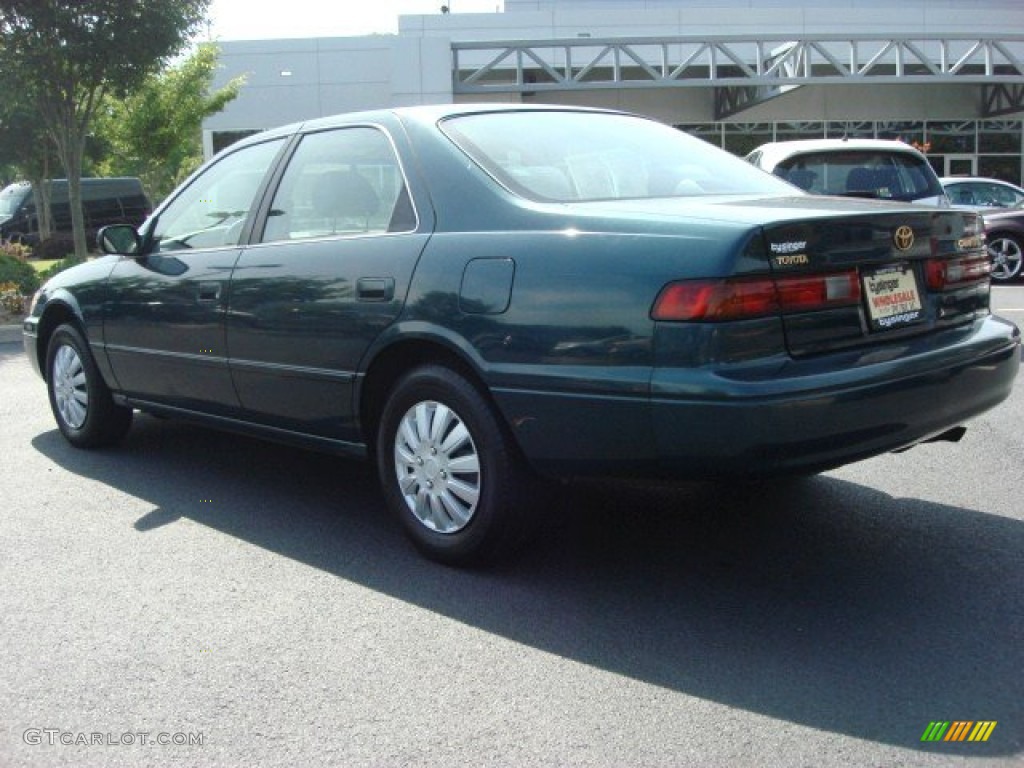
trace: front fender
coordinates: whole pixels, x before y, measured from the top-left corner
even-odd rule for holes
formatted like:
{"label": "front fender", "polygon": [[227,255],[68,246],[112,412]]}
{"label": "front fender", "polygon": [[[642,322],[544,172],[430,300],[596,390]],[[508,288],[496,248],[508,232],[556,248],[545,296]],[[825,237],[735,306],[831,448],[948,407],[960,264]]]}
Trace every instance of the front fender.
{"label": "front fender", "polygon": [[32,313],[23,321],[23,335],[25,351],[35,371],[45,379],[45,360],[50,337],[55,329],[62,324],[70,322],[77,326],[89,338],[84,314],[76,297],[66,289],[57,289],[47,293],[45,286],[36,297]]}
{"label": "front fender", "polygon": [[26,352],[35,368],[45,379],[45,359],[50,336],[59,325],[69,322],[74,323],[86,339],[103,378],[109,386],[114,381],[103,341],[103,313],[107,290],[107,278],[118,257],[106,257],[86,262],[63,271],[53,277],[39,291],[31,314],[24,322],[23,328]]}

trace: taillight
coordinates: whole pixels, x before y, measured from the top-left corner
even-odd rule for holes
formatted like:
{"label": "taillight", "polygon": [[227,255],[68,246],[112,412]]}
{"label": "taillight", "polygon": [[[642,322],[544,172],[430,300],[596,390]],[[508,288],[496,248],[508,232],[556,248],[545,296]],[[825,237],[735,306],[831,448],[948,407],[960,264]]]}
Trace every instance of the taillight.
{"label": "taillight", "polygon": [[653,320],[672,321],[710,321],[744,319],[785,312],[808,311],[858,303],[860,299],[860,283],[855,270],[844,272],[808,276],[741,278],[710,280],[680,281],[668,284],[659,294],[651,310]]}
{"label": "taillight", "polygon": [[973,255],[958,258],[946,259],[934,258],[928,260],[925,264],[926,281],[929,288],[934,291],[944,291],[987,279],[991,271],[991,263],[988,255]]}
{"label": "taillight", "polygon": [[652,319],[675,321],[711,320],[724,320],[754,317],[777,312],[779,308],[774,282],[769,279],[763,279],[683,281],[672,283],[663,288],[655,302],[651,313]]}

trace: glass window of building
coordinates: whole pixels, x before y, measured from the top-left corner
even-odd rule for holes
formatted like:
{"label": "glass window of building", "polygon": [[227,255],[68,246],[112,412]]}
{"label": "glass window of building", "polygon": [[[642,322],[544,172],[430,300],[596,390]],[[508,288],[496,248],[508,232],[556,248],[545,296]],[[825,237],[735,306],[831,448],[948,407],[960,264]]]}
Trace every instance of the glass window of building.
{"label": "glass window of building", "polygon": [[983,153],[1001,154],[1006,153],[1020,154],[1022,149],[1022,122],[1018,120],[988,120],[978,122],[978,151]]}
{"label": "glass window of building", "polygon": [[834,121],[828,123],[826,127],[826,138],[875,138],[875,126],[873,121]]}
{"label": "glass window of building", "polygon": [[890,122],[877,122],[876,127],[876,138],[902,141],[909,144],[920,147],[924,145],[925,139],[924,123],[919,121],[894,121]]}
{"label": "glass window of building", "polygon": [[730,152],[742,157],[748,154],[760,145],[774,140],[774,132],[772,123],[751,123],[747,124],[724,124],[724,148]]}
{"label": "glass window of building", "polygon": [[680,130],[693,136],[701,139],[717,147],[722,148],[723,144],[721,123],[704,123],[700,124],[684,124],[675,126]]}
{"label": "glass window of building", "polygon": [[809,139],[821,139],[825,137],[825,126],[824,122],[784,122],[776,124],[776,141],[785,141]]}
{"label": "glass window of building", "polygon": [[927,124],[927,142],[930,147],[930,151],[939,154],[959,154],[972,153],[976,152],[975,127],[975,121],[932,122]]}

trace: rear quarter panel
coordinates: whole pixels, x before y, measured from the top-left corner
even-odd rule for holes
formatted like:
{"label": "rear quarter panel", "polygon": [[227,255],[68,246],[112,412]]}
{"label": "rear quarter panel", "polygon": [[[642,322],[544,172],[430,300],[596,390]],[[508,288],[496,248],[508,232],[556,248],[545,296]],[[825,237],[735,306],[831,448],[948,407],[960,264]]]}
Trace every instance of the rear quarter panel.
{"label": "rear quarter panel", "polygon": [[[430,127],[415,125],[409,129],[423,178],[427,180],[438,225],[420,260],[399,326],[423,335],[434,334],[467,353],[526,454],[540,465],[650,462],[654,450],[648,397],[655,360],[655,325],[648,313],[665,283],[689,277],[721,275],[768,265],[740,263],[750,241],[761,238],[757,226],[697,219],[683,222],[677,212],[660,218],[643,211],[614,213],[599,204],[543,204],[526,201],[509,193]],[[508,274],[508,301],[474,302],[466,270],[483,259],[512,264]]]}

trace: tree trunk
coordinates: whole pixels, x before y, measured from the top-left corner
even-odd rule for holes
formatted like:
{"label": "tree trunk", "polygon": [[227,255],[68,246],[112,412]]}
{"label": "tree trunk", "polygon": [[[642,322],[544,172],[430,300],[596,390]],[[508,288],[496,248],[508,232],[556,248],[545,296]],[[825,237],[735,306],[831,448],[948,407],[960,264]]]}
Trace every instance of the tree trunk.
{"label": "tree trunk", "polygon": [[84,218],[81,201],[81,173],[88,122],[88,118],[79,115],[73,102],[65,101],[55,112],[59,117],[55,125],[50,127],[59,158],[67,176],[69,203],[75,256],[84,260],[88,255]]}
{"label": "tree trunk", "polygon": [[48,159],[45,158],[39,176],[33,176],[28,179],[32,184],[39,242],[51,237],[53,233],[52,224],[51,195],[51,188],[49,182],[50,173]]}
{"label": "tree trunk", "polygon": [[82,153],[78,150],[78,142],[71,142],[73,149],[65,164],[68,180],[69,205],[71,217],[75,256],[84,260],[88,254],[88,249],[85,231],[85,224],[81,199],[81,171]]}

